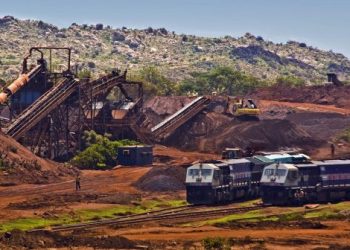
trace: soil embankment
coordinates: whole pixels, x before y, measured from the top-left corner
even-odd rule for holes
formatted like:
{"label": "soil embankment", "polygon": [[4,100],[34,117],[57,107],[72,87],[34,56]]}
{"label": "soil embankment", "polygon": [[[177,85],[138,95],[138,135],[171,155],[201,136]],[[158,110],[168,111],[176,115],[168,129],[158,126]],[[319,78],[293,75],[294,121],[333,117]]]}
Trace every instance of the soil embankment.
{"label": "soil embankment", "polygon": [[[266,102],[262,110],[262,114],[259,121],[243,121],[233,116],[227,110],[228,105],[227,98],[218,96],[213,98],[209,106],[203,111],[199,113],[186,123],[175,131],[165,142],[165,144],[185,150],[220,153],[225,147],[239,147],[243,148],[252,147],[256,149],[267,150],[277,150],[283,148],[299,148],[307,149],[320,146],[326,142],[325,138],[321,137],[314,137],[306,130],[292,119],[286,119],[286,113],[293,113],[295,109],[286,106],[269,108]],[[148,116],[149,124],[155,125],[165,117],[182,108],[191,99],[180,97],[170,97],[166,98],[156,97],[152,100],[148,101],[146,114],[153,114]],[[272,117],[276,112],[283,113],[283,116]],[[153,109],[153,103],[157,105]]]}
{"label": "soil embankment", "polygon": [[0,186],[7,186],[21,183],[40,184],[50,183],[64,179],[66,177],[73,177],[78,171],[78,170],[66,164],[61,164],[45,159],[39,157],[10,137],[0,132],[0,182]]}
{"label": "soil embankment", "polygon": [[350,95],[350,86],[337,86],[330,84],[326,85],[294,87],[289,87],[278,85],[262,89],[258,89],[255,93],[252,94],[253,97],[260,100],[268,100],[290,102],[307,103],[311,103],[325,105],[333,105],[336,107],[350,109],[350,99],[348,98]]}

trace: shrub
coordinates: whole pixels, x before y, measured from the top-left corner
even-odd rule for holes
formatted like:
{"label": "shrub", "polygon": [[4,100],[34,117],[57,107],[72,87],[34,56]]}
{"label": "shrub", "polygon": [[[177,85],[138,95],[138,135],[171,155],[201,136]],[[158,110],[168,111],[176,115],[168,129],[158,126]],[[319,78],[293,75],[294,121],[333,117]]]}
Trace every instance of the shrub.
{"label": "shrub", "polygon": [[275,81],[276,84],[281,85],[293,87],[296,87],[305,85],[305,81],[302,79],[297,77],[291,76],[279,76]]}
{"label": "shrub", "polygon": [[203,239],[202,243],[204,248],[204,249],[209,250],[219,250],[224,249],[224,239],[219,237],[215,237],[217,238],[207,238]]}
{"label": "shrub", "polygon": [[337,139],[340,140],[344,140],[346,142],[350,142],[350,128],[345,129],[340,135],[339,135]]}
{"label": "shrub", "polygon": [[93,131],[85,131],[83,138],[84,150],[77,155],[72,159],[72,164],[80,168],[84,168],[103,169],[115,166],[117,158],[117,153],[118,147],[123,146],[130,145],[134,145],[138,144],[137,142],[130,140],[111,141],[107,136],[100,135]]}
{"label": "shrub", "polygon": [[280,222],[284,222],[295,221],[302,220],[304,219],[303,214],[297,213],[290,213],[288,214],[283,214],[279,216],[279,220]]}
{"label": "shrub", "polygon": [[4,170],[6,167],[6,165],[3,159],[0,159],[0,170]]}
{"label": "shrub", "polygon": [[88,69],[84,69],[80,71],[79,71],[77,75],[78,78],[81,79],[87,79],[91,78],[91,71],[87,70]]}

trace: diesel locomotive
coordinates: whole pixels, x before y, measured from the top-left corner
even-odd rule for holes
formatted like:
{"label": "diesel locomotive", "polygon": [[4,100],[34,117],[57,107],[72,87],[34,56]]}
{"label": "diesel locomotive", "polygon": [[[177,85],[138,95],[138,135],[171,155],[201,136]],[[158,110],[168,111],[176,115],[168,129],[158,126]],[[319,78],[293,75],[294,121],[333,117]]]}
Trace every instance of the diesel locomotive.
{"label": "diesel locomotive", "polygon": [[197,163],[191,166],[187,169],[186,180],[185,185],[186,183],[187,202],[191,204],[212,204],[225,203],[240,199],[245,199],[259,197],[260,193],[260,182],[264,167],[273,164],[274,162],[297,163],[307,161],[309,160],[308,156],[301,154],[297,154],[293,155],[289,154],[272,154],[268,155],[259,155],[237,159],[228,159],[217,161],[210,161]]}
{"label": "diesel locomotive", "polygon": [[314,161],[304,164],[293,164],[277,163],[269,165],[264,168],[260,183],[261,195],[263,202],[267,204],[278,205],[300,205],[305,203],[318,202],[326,202],[337,201],[345,199],[350,199],[350,160],[328,160],[324,161]]}

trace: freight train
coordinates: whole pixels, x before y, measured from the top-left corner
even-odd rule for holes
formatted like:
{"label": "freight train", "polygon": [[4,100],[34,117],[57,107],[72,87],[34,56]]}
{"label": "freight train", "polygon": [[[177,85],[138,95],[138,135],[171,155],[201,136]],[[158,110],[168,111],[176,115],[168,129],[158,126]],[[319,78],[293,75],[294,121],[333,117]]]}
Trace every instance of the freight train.
{"label": "freight train", "polygon": [[212,204],[225,203],[240,199],[259,197],[260,193],[260,181],[264,167],[272,164],[276,162],[287,163],[300,163],[309,161],[309,157],[303,154],[271,154],[269,155],[258,155],[250,157],[237,159],[228,159],[217,161],[210,161],[197,163],[191,166],[187,169],[186,180],[185,185],[186,183],[187,203],[198,205],[201,204]]}
{"label": "freight train", "polygon": [[263,174],[261,179],[260,186],[262,199],[264,203],[275,205],[301,205],[305,203],[316,202],[325,202],[338,201],[344,199],[350,199],[350,160],[328,160],[324,161],[312,161],[306,164],[283,164],[277,163],[264,167]]}

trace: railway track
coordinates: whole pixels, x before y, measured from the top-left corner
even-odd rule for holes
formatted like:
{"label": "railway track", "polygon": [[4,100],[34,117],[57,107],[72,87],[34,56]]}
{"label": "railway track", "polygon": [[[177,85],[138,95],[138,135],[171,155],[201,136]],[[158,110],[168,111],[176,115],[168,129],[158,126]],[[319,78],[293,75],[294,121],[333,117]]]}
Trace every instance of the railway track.
{"label": "railway track", "polygon": [[60,232],[76,230],[83,229],[90,229],[99,227],[110,226],[125,227],[123,226],[137,225],[146,223],[151,222],[156,222],[163,221],[167,223],[173,222],[177,223],[185,221],[189,221],[200,218],[207,217],[212,217],[223,216],[231,214],[240,213],[261,209],[263,206],[235,207],[231,207],[217,208],[202,206],[181,206],[183,207],[172,208],[153,211],[147,213],[131,215],[112,219],[106,219],[97,221],[75,224],[71,225],[59,226],[53,227],[49,229],[35,229],[28,232],[40,232],[45,231]]}

